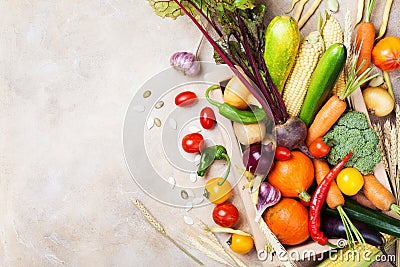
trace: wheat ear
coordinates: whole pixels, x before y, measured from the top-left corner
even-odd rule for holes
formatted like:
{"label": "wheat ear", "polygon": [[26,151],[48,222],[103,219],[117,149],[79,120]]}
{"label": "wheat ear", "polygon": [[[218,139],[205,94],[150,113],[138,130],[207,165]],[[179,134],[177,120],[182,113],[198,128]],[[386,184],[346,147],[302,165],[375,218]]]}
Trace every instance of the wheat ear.
{"label": "wheat ear", "polygon": [[147,220],[149,224],[153,226],[155,229],[169,240],[178,248],[193,260],[201,266],[206,266],[201,261],[176,242],[175,240],[168,235],[163,227],[150,213],[143,205],[139,200],[132,198],[131,200],[138,208],[142,213]]}

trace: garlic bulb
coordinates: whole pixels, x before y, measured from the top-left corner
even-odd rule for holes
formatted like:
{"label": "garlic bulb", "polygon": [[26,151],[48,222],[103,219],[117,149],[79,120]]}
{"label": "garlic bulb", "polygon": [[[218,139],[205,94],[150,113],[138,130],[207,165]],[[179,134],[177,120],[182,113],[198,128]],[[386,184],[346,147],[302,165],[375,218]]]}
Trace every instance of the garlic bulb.
{"label": "garlic bulb", "polygon": [[188,52],[176,52],[171,56],[170,61],[171,66],[178,70],[183,72],[184,74],[189,76],[193,76],[197,75],[200,71],[200,63],[196,60],[196,56],[192,53]]}

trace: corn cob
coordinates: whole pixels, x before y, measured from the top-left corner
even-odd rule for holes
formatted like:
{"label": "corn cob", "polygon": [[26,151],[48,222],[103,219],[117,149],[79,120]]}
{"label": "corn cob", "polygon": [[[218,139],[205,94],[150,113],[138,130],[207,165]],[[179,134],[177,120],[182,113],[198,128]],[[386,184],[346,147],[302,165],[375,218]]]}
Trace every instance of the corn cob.
{"label": "corn cob", "polygon": [[312,74],[324,50],[324,46],[322,38],[319,32],[312,32],[304,39],[300,45],[293,68],[287,80],[283,93],[283,99],[288,112],[292,116],[298,116],[302,106]]}
{"label": "corn cob", "polygon": [[[333,44],[338,43],[343,43],[344,41],[344,36],[343,31],[337,19],[332,16],[328,14],[326,14],[326,19],[324,24],[322,27],[321,33],[326,49]],[[333,94],[336,95],[340,95],[343,90],[345,86],[345,78],[344,71],[342,71],[338,78],[338,79],[333,89]]]}

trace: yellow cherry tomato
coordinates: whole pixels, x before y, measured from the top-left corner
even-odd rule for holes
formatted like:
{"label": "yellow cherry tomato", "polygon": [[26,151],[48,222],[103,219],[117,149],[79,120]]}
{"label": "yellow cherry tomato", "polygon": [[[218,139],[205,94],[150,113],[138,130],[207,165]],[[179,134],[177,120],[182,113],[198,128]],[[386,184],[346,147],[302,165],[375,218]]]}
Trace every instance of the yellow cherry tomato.
{"label": "yellow cherry tomato", "polygon": [[214,203],[215,204],[219,204],[224,202],[229,198],[231,194],[232,188],[231,184],[226,180],[222,185],[218,185],[219,182],[223,181],[223,178],[218,177],[216,178],[210,179],[206,184],[205,189],[204,196],[210,200],[210,202]]}
{"label": "yellow cherry tomato", "polygon": [[228,242],[227,242],[232,250],[233,251],[236,253],[241,254],[245,254],[251,251],[254,245],[254,241],[252,237],[250,236],[245,236],[236,234],[232,234],[232,235]]}
{"label": "yellow cherry tomato", "polygon": [[352,196],[358,193],[361,188],[363,187],[364,181],[362,174],[355,168],[344,168],[338,175],[336,179],[336,182],[339,188],[343,194],[350,196]]}

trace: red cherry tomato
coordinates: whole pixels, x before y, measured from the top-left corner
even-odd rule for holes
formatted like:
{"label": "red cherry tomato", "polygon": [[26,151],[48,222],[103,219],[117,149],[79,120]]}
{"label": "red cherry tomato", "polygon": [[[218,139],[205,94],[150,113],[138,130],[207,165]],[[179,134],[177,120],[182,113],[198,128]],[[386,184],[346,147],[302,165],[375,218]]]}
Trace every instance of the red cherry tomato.
{"label": "red cherry tomato", "polygon": [[204,139],[202,135],[198,133],[190,133],[192,134],[188,134],[182,138],[182,149],[188,153],[196,153],[201,151],[204,147]]}
{"label": "red cherry tomato", "polygon": [[193,92],[189,91],[185,91],[180,93],[175,97],[175,103],[177,106],[184,107],[192,105],[196,103],[197,101],[197,95]]}
{"label": "red cherry tomato", "polygon": [[281,161],[289,160],[291,158],[291,154],[290,150],[284,147],[278,146],[275,151],[275,159]]}
{"label": "red cherry tomato", "polygon": [[226,203],[219,204],[215,206],[212,215],[213,219],[215,223],[222,227],[231,227],[237,223],[239,217],[239,213],[238,210],[233,204],[225,202]]}
{"label": "red cherry tomato", "polygon": [[322,141],[322,137],[319,137],[310,144],[309,149],[311,155],[317,158],[321,158],[327,155],[330,151],[330,146],[329,146]]}
{"label": "red cherry tomato", "polygon": [[204,129],[211,129],[215,126],[216,122],[215,114],[212,108],[208,107],[205,107],[201,110],[200,115],[200,123]]}

